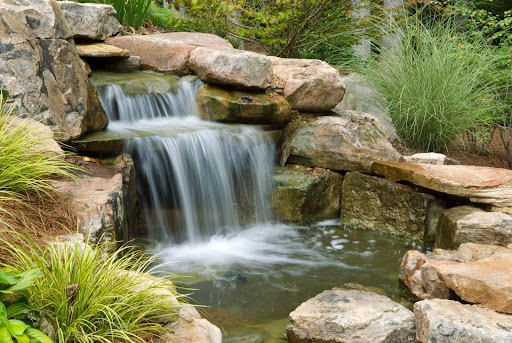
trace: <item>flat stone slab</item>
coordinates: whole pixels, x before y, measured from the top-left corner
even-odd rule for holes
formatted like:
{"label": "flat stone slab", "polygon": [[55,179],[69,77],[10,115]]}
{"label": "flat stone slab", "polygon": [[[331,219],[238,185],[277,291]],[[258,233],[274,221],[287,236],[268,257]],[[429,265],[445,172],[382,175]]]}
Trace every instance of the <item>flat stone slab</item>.
{"label": "flat stone slab", "polygon": [[103,43],[93,43],[91,44],[79,44],[75,45],[79,56],[84,57],[129,57],[131,53],[127,50]]}
{"label": "flat stone slab", "polygon": [[512,342],[512,316],[498,313],[482,307],[474,305],[464,305],[455,301],[436,299],[431,300],[425,300],[415,303],[414,308],[415,322],[417,330],[417,338],[419,342],[425,343],[429,342],[444,343],[466,343],[470,342],[493,343],[505,343]]}
{"label": "flat stone slab", "polygon": [[471,202],[487,204],[499,207],[512,207],[512,170],[488,167],[457,165],[432,165],[396,162],[388,162],[381,161],[373,163],[371,171],[393,181],[406,181],[425,188],[440,192],[462,197],[467,197]]}

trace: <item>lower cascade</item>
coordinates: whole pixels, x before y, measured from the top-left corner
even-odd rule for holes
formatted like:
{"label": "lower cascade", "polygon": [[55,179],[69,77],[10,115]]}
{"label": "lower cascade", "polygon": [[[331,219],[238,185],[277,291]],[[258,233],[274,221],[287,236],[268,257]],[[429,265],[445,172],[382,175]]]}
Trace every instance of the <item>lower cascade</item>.
{"label": "lower cascade", "polygon": [[222,329],[224,342],[286,342],[285,331],[289,313],[303,301],[325,290],[348,282],[359,283],[378,288],[394,297],[398,297],[396,267],[400,257],[417,243],[391,239],[384,235],[342,227],[338,218],[303,227],[280,223],[268,213],[274,179],[274,144],[258,126],[216,123],[200,120],[195,103],[195,95],[202,83],[196,79],[137,73],[113,77],[108,74],[94,73],[92,80],[110,117],[109,131],[124,133],[130,138],[124,149],[133,156],[136,165],[138,202],[141,206],[150,241],[155,242],[168,269],[173,273],[186,276],[183,281],[186,288],[194,289],[191,302],[208,306],[209,320]]}

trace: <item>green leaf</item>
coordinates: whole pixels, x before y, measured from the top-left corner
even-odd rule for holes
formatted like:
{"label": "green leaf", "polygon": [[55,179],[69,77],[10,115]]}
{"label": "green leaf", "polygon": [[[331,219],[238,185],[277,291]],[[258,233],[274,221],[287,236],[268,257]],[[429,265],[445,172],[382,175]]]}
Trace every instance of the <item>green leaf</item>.
{"label": "green leaf", "polygon": [[13,336],[21,336],[28,327],[29,329],[29,325],[20,320],[12,319],[11,318],[8,322],[7,327]]}
{"label": "green leaf", "polygon": [[8,91],[4,89],[0,89],[0,104],[5,103],[7,101],[9,94],[9,92]]}
{"label": "green leaf", "polygon": [[11,318],[18,315],[23,314],[31,310],[32,308],[27,304],[20,301],[18,301],[14,303],[7,307],[7,318]]}
{"label": "green leaf", "polygon": [[37,329],[33,328],[27,328],[25,332],[27,336],[31,338],[31,342],[44,343],[54,343],[52,339],[51,339],[45,334],[41,331]]}
{"label": "green leaf", "polygon": [[18,277],[11,273],[7,272],[3,271],[5,270],[0,270],[0,284],[14,285],[19,279]]}
{"label": "green leaf", "polygon": [[2,304],[4,303],[0,301],[0,319],[2,319],[2,316],[1,316],[3,313],[3,318],[5,318],[6,320],[8,314],[5,304]]}
{"label": "green leaf", "polygon": [[0,326],[0,342],[5,343],[14,343],[12,339],[12,337],[8,329],[4,326]]}
{"label": "green leaf", "polygon": [[17,340],[17,343],[30,343],[30,339],[24,332],[24,334],[16,336],[15,335],[15,339]]}

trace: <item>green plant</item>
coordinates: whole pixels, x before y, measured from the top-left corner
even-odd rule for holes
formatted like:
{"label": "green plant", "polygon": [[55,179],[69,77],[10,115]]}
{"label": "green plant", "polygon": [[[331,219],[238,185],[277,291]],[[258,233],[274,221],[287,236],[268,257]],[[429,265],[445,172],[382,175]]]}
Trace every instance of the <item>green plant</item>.
{"label": "green plant", "polygon": [[41,247],[26,239],[24,245],[4,242],[14,259],[12,266],[19,271],[39,269],[44,275],[27,288],[29,302],[51,325],[55,331],[55,338],[60,342],[88,343],[120,341],[127,342],[145,342],[144,337],[160,332],[165,329],[158,323],[179,311],[178,295],[172,298],[174,302],[162,294],[162,290],[175,293],[167,280],[154,277],[144,277],[144,272],[152,274],[156,270],[147,268],[156,258],[146,258],[143,253],[126,246],[110,253],[105,252],[106,245],[100,245],[94,248],[82,244],[62,243],[54,243]]}
{"label": "green plant", "polygon": [[182,15],[173,8],[171,7],[160,7],[153,3],[152,3],[148,11],[147,20],[153,25],[164,30],[178,32],[182,31],[189,32],[208,32],[208,25],[200,20],[193,20],[190,18]]}
{"label": "green plant", "polygon": [[388,110],[399,135],[409,146],[431,151],[442,151],[459,135],[474,128],[480,129],[496,124],[494,95],[488,83],[488,78],[494,62],[490,49],[482,41],[470,39],[458,31],[451,20],[439,20],[427,25],[416,17],[410,17],[400,24],[392,23],[390,27],[383,28],[383,32],[390,37],[385,45],[379,47],[379,57],[362,72],[379,95],[380,104]]}
{"label": "green plant", "polygon": [[20,319],[26,319],[26,314],[32,310],[32,307],[27,303],[25,298],[27,295],[26,289],[38,278],[42,276],[41,272],[36,269],[31,270],[21,273],[15,273],[5,268],[0,270],[0,342],[7,343],[13,343],[15,339],[19,343],[53,343],[53,341],[46,335]]}

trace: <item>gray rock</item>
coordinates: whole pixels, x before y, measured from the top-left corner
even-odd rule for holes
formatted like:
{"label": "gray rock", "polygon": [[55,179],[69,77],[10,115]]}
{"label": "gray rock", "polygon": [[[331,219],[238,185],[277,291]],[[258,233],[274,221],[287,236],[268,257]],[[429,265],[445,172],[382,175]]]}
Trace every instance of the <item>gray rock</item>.
{"label": "gray rock", "polygon": [[429,152],[431,153],[420,153],[414,154],[410,156],[402,156],[401,161],[400,159],[401,162],[418,163],[438,165],[443,165],[447,164],[448,160],[446,156],[443,154]]}
{"label": "gray rock", "polygon": [[287,163],[295,163],[334,170],[357,171],[368,172],[373,162],[379,160],[398,160],[400,155],[386,139],[377,125],[374,121],[357,118],[334,116],[323,116],[301,115],[288,124],[284,133],[283,156],[281,160],[281,165]]}
{"label": "gray rock", "polygon": [[88,3],[79,3],[71,1],[59,1],[58,3],[70,28],[71,28],[74,38],[77,38],[93,40],[103,40],[120,32],[122,26],[116,18],[115,16],[116,12],[113,6],[109,5]]}
{"label": "gray rock", "polygon": [[96,94],[90,85],[85,70],[74,46],[69,41],[71,33],[59,7],[54,0],[33,0],[5,1],[2,5],[2,16],[0,22],[0,87],[9,91],[10,99],[17,102],[21,111],[27,116],[51,127],[56,134],[56,139],[63,141],[80,136],[89,131],[103,130],[109,121],[101,108],[90,109],[89,105],[94,102]]}
{"label": "gray rock", "polygon": [[258,89],[263,90],[270,86],[272,78],[272,64],[269,57],[251,52],[234,49],[229,50],[227,49],[220,50],[203,47],[194,50],[190,53],[189,66],[199,77],[203,82],[222,85],[230,87],[246,89]]}
{"label": "gray rock", "polygon": [[433,240],[436,227],[441,212],[444,208],[443,202],[431,195],[419,192],[408,186],[400,184],[381,178],[354,172],[350,172],[345,175],[342,191],[341,212],[341,223],[353,227],[386,232],[419,240],[428,239]]}
{"label": "gray rock", "polygon": [[201,317],[195,308],[190,305],[183,305],[179,313],[180,318],[176,321],[165,326],[169,332],[158,338],[157,342],[162,343],[222,343],[222,334],[220,329],[205,319],[201,319]]}
{"label": "gray rock", "polygon": [[441,216],[437,227],[436,244],[436,248],[449,249],[457,249],[460,244],[469,242],[483,244],[491,244],[505,246],[512,243],[512,216],[501,212],[487,212],[477,207],[469,206],[461,206],[448,209],[443,212]]}
{"label": "gray rock", "polygon": [[343,177],[338,174],[328,170],[320,168],[310,168],[299,165],[289,165],[282,167],[276,167],[274,173],[273,178],[274,186],[271,201],[269,205],[272,216],[275,220],[300,224],[309,224],[323,220],[335,218],[339,216],[340,206],[341,188]]}
{"label": "gray rock", "polygon": [[474,305],[464,305],[455,301],[436,299],[426,300],[415,303],[414,308],[414,314],[417,331],[417,339],[423,343],[466,343],[470,342],[489,343],[507,343],[512,341],[512,316],[498,313],[482,307]]}
{"label": "gray rock", "polygon": [[291,118],[291,107],[284,97],[278,94],[266,94],[250,93],[241,91],[224,89],[212,86],[201,87],[197,95],[197,100],[199,107],[201,117],[206,120],[231,123],[262,124],[280,124],[285,125]]}
{"label": "gray rock", "polygon": [[340,343],[344,342],[359,343],[377,343],[381,342],[392,343],[400,343],[415,342],[415,335],[413,317],[413,312],[385,297],[363,289],[336,288],[326,291],[303,303],[289,315],[291,323],[286,327],[289,343]]}
{"label": "gray rock", "polygon": [[343,99],[345,88],[342,80],[338,71],[327,63],[319,60],[299,59],[287,59],[275,57],[269,57],[272,62],[273,80],[273,88],[283,88],[284,95],[291,105],[293,109],[303,112],[325,112],[332,109]]}
{"label": "gray rock", "polygon": [[232,45],[226,40],[212,34],[187,32],[172,32],[152,35],[140,35],[118,36],[107,39],[106,43],[128,50],[133,55],[140,56],[140,65],[141,69],[145,69],[164,72],[168,72],[180,75],[186,75],[192,73],[188,65],[190,54],[193,50],[199,47],[208,47],[214,49],[232,49]]}

